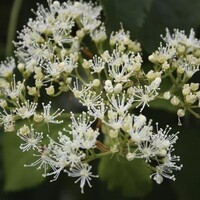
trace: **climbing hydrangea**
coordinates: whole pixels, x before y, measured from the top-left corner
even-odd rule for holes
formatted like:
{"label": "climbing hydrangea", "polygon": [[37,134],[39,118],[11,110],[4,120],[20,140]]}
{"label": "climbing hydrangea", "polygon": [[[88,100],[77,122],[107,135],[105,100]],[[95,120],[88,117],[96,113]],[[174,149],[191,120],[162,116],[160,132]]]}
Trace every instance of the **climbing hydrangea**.
{"label": "climbing hydrangea", "polygon": [[[86,185],[91,186],[90,180],[99,176],[93,175],[91,161],[107,155],[127,158],[127,162],[137,159],[143,159],[152,170],[151,178],[161,185],[164,178],[175,180],[174,171],[182,169],[182,165],[178,163],[180,158],[174,154],[174,146],[178,138],[178,132],[173,132],[168,124],[164,129],[159,127],[158,122],[154,125],[152,119],[148,120],[145,114],[146,107],[151,107],[151,102],[160,99],[167,101],[177,109],[178,122],[181,126],[181,119],[188,111],[199,119],[200,97],[199,84],[189,81],[193,75],[199,71],[200,57],[200,41],[196,38],[193,30],[191,29],[189,36],[176,28],[172,34],[166,28],[166,36],[161,36],[163,40],[158,49],[149,56],[149,60],[152,64],[152,68],[148,71],[143,69],[143,61],[139,42],[131,40],[129,32],[124,30],[121,24],[121,29],[108,35],[104,24],[101,20],[102,7],[92,3],[67,1],[62,3],[56,1],[48,0],[48,9],[38,3],[38,8],[35,12],[35,19],[29,19],[28,23],[18,35],[18,40],[14,42],[16,49],[15,53],[16,58],[10,58],[0,63],[0,126],[4,127],[4,132],[15,132],[22,142],[19,148],[24,152],[34,150],[35,163],[24,165],[44,170],[43,176],[52,176],[52,181],[56,181],[62,171],[66,172],[68,176],[76,178],[75,183],[79,182],[82,194]],[[77,113],[69,112],[61,108],[55,107],[52,98],[59,98],[66,103],[63,98],[66,94],[73,94],[83,112]],[[51,130],[52,125],[61,124],[64,129],[58,130],[57,137],[53,137]],[[167,90],[161,87],[164,79],[171,80],[171,85]],[[39,126],[43,126],[45,123],[47,127],[46,133],[37,130]],[[92,50],[85,44],[85,38],[94,44]],[[17,128],[18,121],[24,121],[23,126]],[[69,126],[66,122],[67,112],[70,116]],[[17,70],[20,76],[14,75]],[[46,102],[49,98],[52,101]]]}

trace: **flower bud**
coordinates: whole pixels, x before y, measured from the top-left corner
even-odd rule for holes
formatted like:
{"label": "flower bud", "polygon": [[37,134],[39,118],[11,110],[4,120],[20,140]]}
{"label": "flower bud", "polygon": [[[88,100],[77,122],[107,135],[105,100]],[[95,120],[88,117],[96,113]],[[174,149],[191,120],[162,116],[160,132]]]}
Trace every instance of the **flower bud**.
{"label": "flower bud", "polygon": [[131,88],[128,88],[127,93],[130,95],[134,95],[135,93],[135,89],[133,87],[129,87]]}
{"label": "flower bud", "polygon": [[32,96],[36,96],[37,95],[37,91],[36,87],[31,87],[27,86],[28,92],[28,94]]}
{"label": "flower bud", "polygon": [[187,95],[186,95],[185,99],[186,103],[192,104],[197,100],[197,96],[191,93]]}
{"label": "flower bud", "polygon": [[110,130],[109,132],[109,136],[114,139],[115,138],[117,138],[119,134],[118,131],[119,130]]}
{"label": "flower bud", "polygon": [[23,63],[19,63],[17,66],[18,70],[21,72],[23,72],[25,68],[25,65]]}
{"label": "flower bud", "polygon": [[177,50],[179,54],[183,54],[185,51],[185,46],[181,45],[179,45],[177,49]]}
{"label": "flower bud", "polygon": [[171,98],[171,94],[168,90],[168,92],[165,92],[163,95],[163,97],[167,100],[169,100]]}
{"label": "flower bud", "polygon": [[71,76],[70,78],[69,76],[66,80],[67,85],[68,84],[71,84],[72,80]]}
{"label": "flower bud", "polygon": [[19,129],[18,134],[22,135],[23,136],[28,135],[26,134],[30,133],[30,129],[29,128],[25,123],[24,126],[23,126]]}
{"label": "flower bud", "polygon": [[199,87],[199,83],[191,83],[190,85],[190,89],[193,91],[197,91]]}
{"label": "flower bud", "polygon": [[129,161],[131,161],[135,158],[135,154],[130,152],[129,151],[126,155],[126,159]]}
{"label": "flower bud", "polygon": [[121,92],[122,90],[122,84],[118,83],[114,88],[114,93],[117,94]]}
{"label": "flower bud", "polygon": [[107,62],[110,57],[109,53],[106,49],[106,52],[105,50],[101,56],[103,60],[103,61]]}
{"label": "flower bud", "polygon": [[35,122],[41,122],[43,120],[43,116],[39,114],[35,113],[33,119]]}
{"label": "flower bud", "polygon": [[173,96],[170,101],[172,105],[176,106],[177,105],[181,102],[180,101],[178,97],[174,96]]}
{"label": "flower bud", "polygon": [[185,116],[185,111],[183,109],[179,109],[177,112],[178,117],[182,117]]}
{"label": "flower bud", "polygon": [[7,105],[7,104],[6,100],[2,99],[0,99],[0,106],[1,108],[5,108]]}
{"label": "flower bud", "polygon": [[85,59],[84,59],[82,64],[83,68],[87,69],[91,67],[91,62]]}
{"label": "flower bud", "polygon": [[182,74],[186,71],[185,70],[182,66],[179,66],[177,69],[177,73]]}
{"label": "flower bud", "polygon": [[53,95],[55,92],[54,86],[52,85],[47,88],[45,88],[47,94],[49,95]]}
{"label": "flower bud", "polygon": [[169,69],[170,67],[170,66],[167,62],[166,60],[162,65],[162,69],[165,70]]}
{"label": "flower bud", "polygon": [[92,84],[94,87],[98,87],[100,84],[100,80],[98,79],[94,79],[92,83]]}
{"label": "flower bud", "polygon": [[160,149],[159,148],[158,154],[157,152],[158,156],[162,157],[166,157],[167,153],[167,150],[164,148]]}
{"label": "flower bud", "polygon": [[153,54],[148,57],[148,58],[150,62],[155,63],[156,61],[155,55]]}
{"label": "flower bud", "polygon": [[104,90],[105,88],[106,92],[110,93],[113,92],[113,86],[111,80],[106,80],[105,83]]}

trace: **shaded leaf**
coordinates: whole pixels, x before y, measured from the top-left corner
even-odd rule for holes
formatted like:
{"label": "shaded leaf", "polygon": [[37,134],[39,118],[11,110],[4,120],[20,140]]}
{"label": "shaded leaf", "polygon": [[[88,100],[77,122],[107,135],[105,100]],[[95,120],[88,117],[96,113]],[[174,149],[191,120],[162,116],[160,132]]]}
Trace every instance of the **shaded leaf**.
{"label": "shaded leaf", "polygon": [[[7,191],[16,191],[21,190],[26,188],[30,188],[36,186],[42,182],[43,180],[42,173],[44,172],[41,170],[37,170],[36,168],[38,167],[24,167],[24,164],[30,164],[39,158],[33,156],[33,151],[23,152],[21,151],[19,147],[22,142],[22,141],[14,132],[12,133],[4,133],[3,142],[3,154],[4,180],[5,178],[4,189]],[[65,120],[63,124],[57,124],[50,125],[51,136],[52,138],[56,138],[58,131],[64,129],[62,128],[67,127],[67,126],[69,119],[67,116],[63,115],[62,116]],[[48,129],[46,124],[38,126],[38,127],[34,129],[38,132],[42,132],[44,133],[44,142],[48,142],[50,140],[47,138],[45,138],[46,134],[49,134]],[[16,130],[25,124],[26,122],[27,121],[23,120],[18,122],[17,121]]]}
{"label": "shaded leaf", "polygon": [[107,182],[108,188],[109,189],[111,190],[118,189],[123,193],[123,195],[130,197],[140,197],[144,196],[150,192],[152,188],[152,182],[150,178],[151,171],[146,165],[144,161],[138,159],[134,159],[136,160],[130,162],[122,158],[112,157],[114,158],[106,157],[101,159],[99,167],[99,171],[100,179]]}
{"label": "shaded leaf", "polygon": [[177,112],[178,109],[174,106],[171,104],[169,100],[161,99],[157,99],[155,100],[150,102],[150,108],[155,109],[159,109],[171,112],[175,112],[173,113]]}
{"label": "shaded leaf", "polygon": [[150,53],[155,50],[158,46],[160,41],[161,41],[160,34],[164,34],[165,36],[165,28],[167,27],[171,30],[175,28],[178,28],[184,30],[188,33],[191,28],[197,29],[200,25],[200,4],[199,0],[190,0],[192,1],[184,0],[167,0],[169,1],[161,0],[155,0],[152,5],[147,17],[144,19],[146,19],[145,23],[138,36],[139,41],[141,41],[142,45],[147,52]]}
{"label": "shaded leaf", "polygon": [[145,21],[146,15],[153,1],[154,0],[145,0],[141,1],[135,0],[126,0],[126,2],[122,2],[121,0],[100,0],[103,6],[106,18],[107,27],[110,32],[116,30],[118,30],[120,26],[121,21],[125,29],[132,31],[135,33],[139,32],[138,31],[143,25]]}
{"label": "shaded leaf", "polygon": [[200,164],[200,159],[199,148],[200,140],[199,127],[193,128],[189,127],[185,127],[179,128],[180,133],[179,136],[179,140],[176,146],[175,147],[175,153],[180,156],[180,161],[183,165],[183,167],[181,171],[177,173],[176,177],[176,181],[172,184],[178,195],[178,200],[187,200],[189,199],[194,200],[198,200],[199,198],[199,193],[198,193],[200,182],[200,172],[199,168]]}
{"label": "shaded leaf", "polygon": [[106,25],[108,28],[109,32],[119,29],[120,25],[120,22],[122,22],[125,29],[130,31],[132,38],[136,38],[141,43],[143,48],[148,54],[157,49],[161,40],[160,34],[165,34],[165,29],[167,26],[170,30],[176,28],[186,30],[187,33],[193,27],[196,31],[200,24],[200,0],[190,0],[192,1],[184,0],[145,0],[140,1],[136,0],[126,0],[125,2],[120,0],[101,0],[104,10],[106,17]]}

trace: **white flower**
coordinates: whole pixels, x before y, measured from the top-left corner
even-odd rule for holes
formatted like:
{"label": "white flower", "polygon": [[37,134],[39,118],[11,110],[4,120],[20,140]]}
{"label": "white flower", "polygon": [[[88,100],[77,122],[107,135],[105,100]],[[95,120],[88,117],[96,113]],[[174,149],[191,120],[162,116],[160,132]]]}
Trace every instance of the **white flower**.
{"label": "white flower", "polygon": [[130,33],[129,31],[125,32],[123,28],[123,26],[119,31],[113,32],[111,33],[110,38],[110,44],[112,45],[119,44],[128,45],[131,40],[130,39]]}
{"label": "white flower", "polygon": [[74,2],[74,4],[69,5],[67,5],[71,3],[70,2],[66,3],[66,6],[69,10],[70,14],[74,17],[79,17],[84,14],[85,15],[89,18],[94,19],[98,18],[102,9],[102,7],[96,5],[91,2],[88,3],[84,2],[76,2],[78,1]]}
{"label": "white flower", "polygon": [[90,34],[92,39],[95,43],[100,43],[106,40],[107,38],[105,26],[102,24],[99,29],[96,29]]}
{"label": "white flower", "polygon": [[100,73],[105,67],[105,63],[102,58],[95,55],[92,60],[91,65],[92,66],[90,66],[93,71],[92,73]]}
{"label": "white flower", "polygon": [[1,89],[3,89],[3,93],[7,96],[11,98],[13,100],[15,100],[19,98],[24,87],[24,82],[19,81],[16,83],[15,75],[13,75],[13,82],[11,82],[9,87],[5,87]]}
{"label": "white flower", "polygon": [[49,146],[41,146],[38,150],[39,154],[33,154],[33,156],[38,157],[39,157],[36,161],[28,165],[26,164],[23,166],[27,167],[31,167],[39,165],[37,168],[38,169],[44,168],[44,171],[43,176],[45,177],[47,173],[47,171],[49,167],[50,166],[53,170],[55,169],[54,165],[54,161],[50,158],[51,147]]}
{"label": "white flower", "polygon": [[113,87],[112,81],[111,80],[107,80],[106,79],[104,88],[106,92],[111,93],[112,93],[114,88]]}
{"label": "white flower", "polygon": [[90,149],[95,147],[95,144],[97,140],[98,135],[100,134],[98,130],[93,130],[91,127],[87,129],[86,132],[77,132],[74,134],[73,135],[73,141],[77,142],[79,143],[81,148],[86,149]]}
{"label": "white flower", "polygon": [[95,118],[98,118],[102,120],[103,118],[104,120],[104,116],[107,110],[107,108],[104,103],[105,102],[101,102],[99,106],[96,107],[92,106],[88,108],[89,110],[88,109],[87,113]]}
{"label": "white flower", "polygon": [[129,108],[131,107],[134,100],[134,99],[130,97],[131,98],[127,98],[126,99],[125,94],[124,92],[122,95],[117,94],[117,95],[112,94],[111,99],[108,94],[107,97],[109,101],[109,105],[111,109],[112,110],[116,111],[118,114],[119,115],[124,115],[122,114],[127,113]]}
{"label": "white flower", "polygon": [[144,108],[146,104],[149,108],[149,102],[155,99],[155,98],[158,94],[157,90],[160,89],[154,87],[155,85],[151,86],[153,85],[144,85],[144,87],[140,86],[136,86],[134,87],[135,91],[133,95],[135,97],[134,100],[135,102],[139,102],[139,105],[138,103],[137,107],[141,106],[140,113]]}
{"label": "white flower", "polygon": [[44,68],[47,75],[51,76],[53,80],[55,80],[59,79],[59,78],[61,74],[64,70],[64,68],[60,66],[58,62],[54,61],[55,62],[50,62],[49,60],[49,62],[44,64],[43,67]]}
{"label": "white flower", "polygon": [[53,175],[53,179],[50,181],[56,181],[61,171],[64,170],[65,167],[70,166],[72,167],[73,166],[77,163],[81,162],[81,160],[85,158],[85,153],[83,153],[83,151],[78,149],[76,143],[75,145],[75,141],[71,141],[69,137],[59,132],[59,138],[58,136],[59,141],[58,143],[54,141],[50,138],[51,154],[52,155],[50,155],[53,160],[53,164],[54,168],[53,167],[53,172],[47,173],[46,176],[50,176]]}
{"label": "white flower", "polygon": [[160,128],[159,130],[158,125],[158,123],[156,123],[156,133],[152,135],[152,141],[153,145],[159,148],[160,149],[169,149],[171,145],[172,146],[177,141],[178,137],[177,134],[180,132],[176,132],[175,134],[169,134],[170,130],[171,132],[171,127],[170,127],[167,125],[165,129]]}
{"label": "white flower", "polygon": [[31,102],[30,104],[28,99],[26,102],[21,104],[21,106],[18,102],[18,105],[19,107],[15,109],[16,115],[20,116],[22,119],[29,118],[36,113],[35,112],[35,111],[37,107],[37,103],[36,103]]}
{"label": "white flower", "polygon": [[43,104],[45,103],[42,103],[43,107],[43,112],[41,114],[43,117],[44,122],[48,124],[51,123],[58,124],[63,123],[63,120],[58,120],[54,119],[61,115],[64,110],[57,109],[54,113],[52,113],[50,112],[51,106],[51,102],[46,105]]}
{"label": "white flower", "polygon": [[91,179],[91,178],[95,177],[95,178],[99,177],[97,175],[93,175],[91,171],[90,171],[92,167],[93,166],[91,166],[86,163],[82,164],[83,163],[78,163],[80,164],[77,164],[73,167],[70,168],[70,171],[67,171],[68,175],[68,176],[77,178],[78,179],[74,182],[76,183],[80,181],[81,194],[82,193],[84,193],[84,187],[86,183],[90,186],[88,187],[92,187],[90,183]]}
{"label": "white flower", "polygon": [[161,46],[163,45],[161,43],[160,46],[153,54],[149,56],[149,60],[154,63],[158,63],[157,62],[162,64],[169,60],[169,59],[173,59],[171,58],[175,57],[176,51],[174,47],[170,45],[168,45],[165,47]]}
{"label": "white flower", "polygon": [[69,85],[69,87],[73,93],[76,98],[80,98],[87,92],[91,89],[92,85],[92,84],[87,85],[89,86],[83,85],[82,84],[80,89],[79,83],[77,78],[75,82],[74,80],[74,85],[73,90]]}
{"label": "white flower", "polygon": [[54,56],[54,59],[45,63],[42,67],[45,71],[47,75],[46,78],[52,77],[53,80],[58,80],[61,76],[63,74],[70,74],[73,70],[73,69],[77,67],[77,63],[73,61],[73,54],[69,54],[71,55],[63,57],[62,58],[60,61],[58,57]]}
{"label": "white flower", "polygon": [[190,78],[194,75],[194,74],[200,70],[199,67],[199,65],[197,65],[190,60],[191,61],[182,60],[180,63],[180,64],[183,68],[185,72],[185,73],[189,79]]}
{"label": "white flower", "polygon": [[16,53],[17,55],[21,60],[26,62],[27,63],[31,63],[33,62],[35,64],[39,63],[43,61],[45,57],[45,54],[44,53],[47,48],[47,44],[42,44],[40,45],[36,43],[34,44],[29,45],[27,49],[22,51],[17,51]]}
{"label": "white flower", "polygon": [[200,41],[196,38],[195,37],[195,33],[193,29],[190,30],[190,32],[189,37],[186,36],[185,31],[176,29],[174,29],[174,33],[172,34],[170,34],[169,29],[166,29],[166,35],[165,37],[161,36],[166,43],[173,46],[177,47],[180,44],[185,45],[188,49],[190,51],[194,51],[192,50],[200,47]]}
{"label": "white flower", "polygon": [[89,108],[92,107],[96,107],[100,105],[102,101],[102,98],[101,93],[102,95],[101,91],[98,95],[95,91],[88,90],[84,92],[79,99],[79,101],[83,104],[81,105],[85,106]]}
{"label": "white flower", "polygon": [[117,112],[115,112],[112,110],[108,110],[108,115],[107,113],[108,117],[108,120],[105,120],[104,118],[103,123],[104,123],[108,125],[109,126],[114,129],[118,129],[122,128],[124,120],[126,116],[126,113],[124,113],[120,115],[117,114]]}
{"label": "white flower", "polygon": [[133,76],[134,72],[139,70],[141,65],[142,60],[138,58],[140,58],[139,54],[137,55],[136,55],[132,52],[130,52],[127,54],[122,53],[116,50],[114,50],[108,61],[108,68],[109,76],[114,79],[114,82],[120,82],[124,83],[130,81],[130,77]]}
{"label": "white flower", "polygon": [[128,132],[131,137],[131,140],[137,144],[140,144],[142,142],[147,141],[149,140],[151,135],[152,135],[152,130],[153,128],[150,120],[148,124],[146,122],[146,117],[144,115],[140,114],[139,116],[135,116],[131,118],[134,119],[134,124],[131,120],[130,123],[129,128],[127,132]]}
{"label": "white flower", "polygon": [[30,150],[32,147],[33,151],[34,149],[38,149],[39,143],[41,143],[41,142],[43,138],[43,133],[41,132],[42,133],[35,132],[34,127],[33,129],[33,125],[31,125],[31,130],[30,128],[27,132],[23,132],[23,130],[21,129],[27,128],[23,126],[17,133],[17,135],[26,143],[22,143],[20,146],[20,148],[23,152],[26,151]]}
{"label": "white flower", "polygon": [[141,152],[138,154],[141,154],[141,157],[145,159],[146,162],[151,162],[151,157],[152,159],[155,155],[157,151],[157,148],[152,144],[148,141],[144,141],[143,143],[142,141],[139,145],[138,150]]}
{"label": "white flower", "polygon": [[171,180],[175,181],[175,176],[173,175],[171,175],[173,171],[171,170],[179,170],[183,167],[181,166],[174,166],[176,165],[172,166],[163,164],[156,166],[156,172],[151,175],[150,177],[154,177],[152,178],[159,184],[161,184],[163,181],[163,177],[167,178]]}
{"label": "white flower", "polygon": [[16,66],[14,58],[10,57],[11,58],[7,58],[7,60],[3,62],[0,63],[0,78],[1,76],[3,77],[7,77],[11,75],[12,75],[14,68],[16,68]]}
{"label": "white flower", "polygon": [[83,113],[78,116],[79,117],[75,116],[72,112],[71,114],[71,118],[70,116],[72,122],[71,123],[69,126],[71,130],[69,131],[75,138],[76,136],[77,135],[81,135],[85,134],[90,127],[91,125],[94,121],[95,120],[91,120],[91,118],[86,114],[88,113],[83,112]]}
{"label": "white flower", "polygon": [[12,109],[9,114],[3,107],[3,111],[1,112],[0,113],[0,126],[4,125],[4,131],[6,132],[10,132],[14,131],[15,119],[14,120],[15,114],[14,116]]}
{"label": "white flower", "polygon": [[86,32],[90,31],[88,32],[93,32],[101,23],[101,21],[97,20],[98,19],[88,17],[87,15],[83,14],[84,15],[80,18],[82,19],[80,20],[83,26],[84,31]]}

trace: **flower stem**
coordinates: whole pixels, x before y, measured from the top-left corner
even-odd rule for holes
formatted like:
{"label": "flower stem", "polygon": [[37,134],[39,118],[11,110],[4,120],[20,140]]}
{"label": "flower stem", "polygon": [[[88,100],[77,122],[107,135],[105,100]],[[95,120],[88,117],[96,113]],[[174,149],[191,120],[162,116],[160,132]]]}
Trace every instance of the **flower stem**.
{"label": "flower stem", "polygon": [[13,4],[10,17],[9,21],[8,32],[6,44],[6,56],[11,56],[13,52],[13,46],[12,41],[14,40],[15,36],[16,29],[17,25],[18,18],[20,10],[23,0],[15,0]]}

